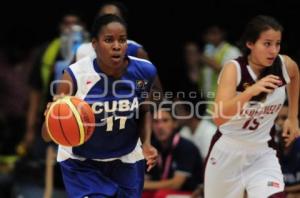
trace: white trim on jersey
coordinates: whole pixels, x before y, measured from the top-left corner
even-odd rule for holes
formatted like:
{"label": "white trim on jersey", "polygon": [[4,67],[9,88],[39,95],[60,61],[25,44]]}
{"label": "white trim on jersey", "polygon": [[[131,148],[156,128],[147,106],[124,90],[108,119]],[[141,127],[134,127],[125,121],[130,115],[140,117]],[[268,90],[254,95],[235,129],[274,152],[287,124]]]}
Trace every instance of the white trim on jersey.
{"label": "white trim on jersey", "polygon": [[247,65],[247,69],[251,77],[254,81],[256,81],[258,77],[257,76],[254,72],[249,64]]}
{"label": "white trim on jersey", "polygon": [[[145,159],[144,158],[141,146],[141,141],[139,140],[134,150],[128,154],[122,156],[117,158],[99,159],[92,159],[95,161],[99,161],[106,162],[115,160],[119,160],[118,159],[125,163],[134,163],[143,159]],[[72,147],[63,146],[59,145],[57,159],[58,162],[61,162],[66,160],[70,158],[72,159],[76,159],[82,161],[86,160],[86,158],[75,155],[72,151]]]}
{"label": "white trim on jersey", "polygon": [[[230,60],[225,63],[226,64],[231,62],[234,63],[235,66],[237,71],[237,79],[236,86],[238,86],[241,80],[241,69],[238,62],[235,60]],[[217,83],[219,84],[220,80],[220,76],[222,75],[224,68],[225,67],[223,67],[218,77]]]}
{"label": "white trim on jersey", "polygon": [[144,47],[143,46],[135,41],[131,40],[127,40],[127,44],[134,44],[140,47]]}
{"label": "white trim on jersey", "polygon": [[[95,72],[93,64],[93,59],[90,58],[92,57],[86,57],[82,59],[73,64],[69,67],[74,76],[76,80],[76,81],[77,89],[75,95],[75,96],[80,98],[83,99],[94,85],[102,78]],[[75,72],[76,74],[75,76],[74,74]]]}
{"label": "white trim on jersey", "polygon": [[288,74],[287,70],[283,56],[279,55],[280,58],[282,62],[282,68],[283,76],[287,84],[291,83],[290,82],[290,78]]}
{"label": "white trim on jersey", "polygon": [[91,42],[89,43],[84,43],[79,46],[76,52],[76,61],[78,61],[88,56],[92,58],[95,58],[96,56],[96,54]]}
{"label": "white trim on jersey", "polygon": [[152,64],[149,60],[135,57],[133,56],[128,56],[129,60],[130,59],[146,62]]}

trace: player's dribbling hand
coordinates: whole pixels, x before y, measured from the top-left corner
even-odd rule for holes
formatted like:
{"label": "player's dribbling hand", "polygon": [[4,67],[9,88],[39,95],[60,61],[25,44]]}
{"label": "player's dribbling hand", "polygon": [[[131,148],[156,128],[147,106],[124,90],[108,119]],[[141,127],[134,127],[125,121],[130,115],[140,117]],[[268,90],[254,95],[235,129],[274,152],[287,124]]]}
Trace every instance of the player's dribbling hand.
{"label": "player's dribbling hand", "polygon": [[53,102],[48,102],[46,108],[44,112],[44,116],[46,116],[49,110],[51,105],[52,105],[52,103],[65,96],[64,94],[59,94],[61,95],[55,95],[53,98]]}
{"label": "player's dribbling hand", "polygon": [[298,137],[299,137],[298,119],[288,119],[290,118],[286,119],[283,125],[283,129],[282,136],[284,140],[285,144],[286,148],[287,147]]}
{"label": "player's dribbling hand", "polygon": [[158,154],[157,149],[150,144],[143,144],[142,146],[143,154],[146,160],[146,163],[148,167],[147,168],[147,172],[148,172],[156,165],[158,157]]}
{"label": "player's dribbling hand", "polygon": [[250,91],[252,96],[255,96],[263,92],[267,93],[271,93],[278,87],[282,84],[282,82],[278,76],[274,75],[269,75],[261,79],[251,86],[247,91]]}

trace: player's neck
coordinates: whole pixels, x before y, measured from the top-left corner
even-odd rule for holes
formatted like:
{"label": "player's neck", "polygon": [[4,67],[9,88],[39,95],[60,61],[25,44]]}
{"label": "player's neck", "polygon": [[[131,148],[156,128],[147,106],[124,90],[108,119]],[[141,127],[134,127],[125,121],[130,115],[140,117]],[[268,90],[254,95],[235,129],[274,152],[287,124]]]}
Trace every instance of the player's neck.
{"label": "player's neck", "polygon": [[116,67],[112,67],[108,66],[98,59],[97,60],[98,66],[100,67],[101,71],[107,75],[112,77],[115,78],[119,78],[123,75],[126,70],[128,64],[128,60],[125,59],[121,65]]}
{"label": "player's neck", "polygon": [[253,59],[249,56],[248,57],[248,63],[252,70],[256,75],[258,77],[264,69],[265,67],[259,64],[257,64],[255,60],[251,60]]}

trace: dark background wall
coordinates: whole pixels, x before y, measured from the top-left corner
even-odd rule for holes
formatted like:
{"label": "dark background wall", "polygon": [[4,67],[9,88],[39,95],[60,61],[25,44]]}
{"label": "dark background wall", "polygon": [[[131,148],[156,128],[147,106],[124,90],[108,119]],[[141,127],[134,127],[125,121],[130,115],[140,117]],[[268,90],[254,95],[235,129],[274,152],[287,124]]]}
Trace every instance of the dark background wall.
{"label": "dark background wall", "polygon": [[[282,52],[287,53],[298,61],[299,25],[300,16],[298,14],[300,10],[300,2],[289,0],[273,0],[269,1],[255,0],[251,0],[236,2],[232,1],[202,0],[178,0],[178,2],[158,0],[142,0],[138,1],[128,0],[123,1],[128,8],[129,37],[143,44],[148,52],[153,63],[157,66],[165,88],[171,90],[176,90],[182,72],[181,63],[182,44],[186,40],[192,39],[201,40],[201,33],[208,24],[215,23],[223,25],[228,31],[228,39],[233,43],[237,41],[247,21],[252,17],[258,14],[266,14],[274,16],[282,23],[285,28],[283,40]],[[10,0],[6,2],[6,5],[2,5],[0,9],[0,47],[11,54],[16,53],[22,53],[54,37],[57,33],[57,24],[62,15],[68,10],[75,10],[80,13],[89,28],[97,9],[97,6],[100,0],[67,0],[53,1],[47,0],[35,2]]]}

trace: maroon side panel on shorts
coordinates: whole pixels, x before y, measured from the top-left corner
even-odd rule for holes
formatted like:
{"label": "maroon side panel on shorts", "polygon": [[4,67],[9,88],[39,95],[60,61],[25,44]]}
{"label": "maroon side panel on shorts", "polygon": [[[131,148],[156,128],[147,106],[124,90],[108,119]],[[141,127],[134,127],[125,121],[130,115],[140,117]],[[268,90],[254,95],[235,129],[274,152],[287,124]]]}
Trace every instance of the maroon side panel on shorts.
{"label": "maroon side panel on shorts", "polygon": [[286,196],[284,192],[279,192],[277,193],[272,195],[267,198],[286,198]]}
{"label": "maroon side panel on shorts", "polygon": [[209,150],[204,162],[204,168],[202,176],[203,178],[202,178],[203,180],[201,181],[204,181],[204,177],[206,167],[211,151],[216,142],[219,140],[222,135],[222,134],[219,130],[218,128],[212,139],[210,145]]}

